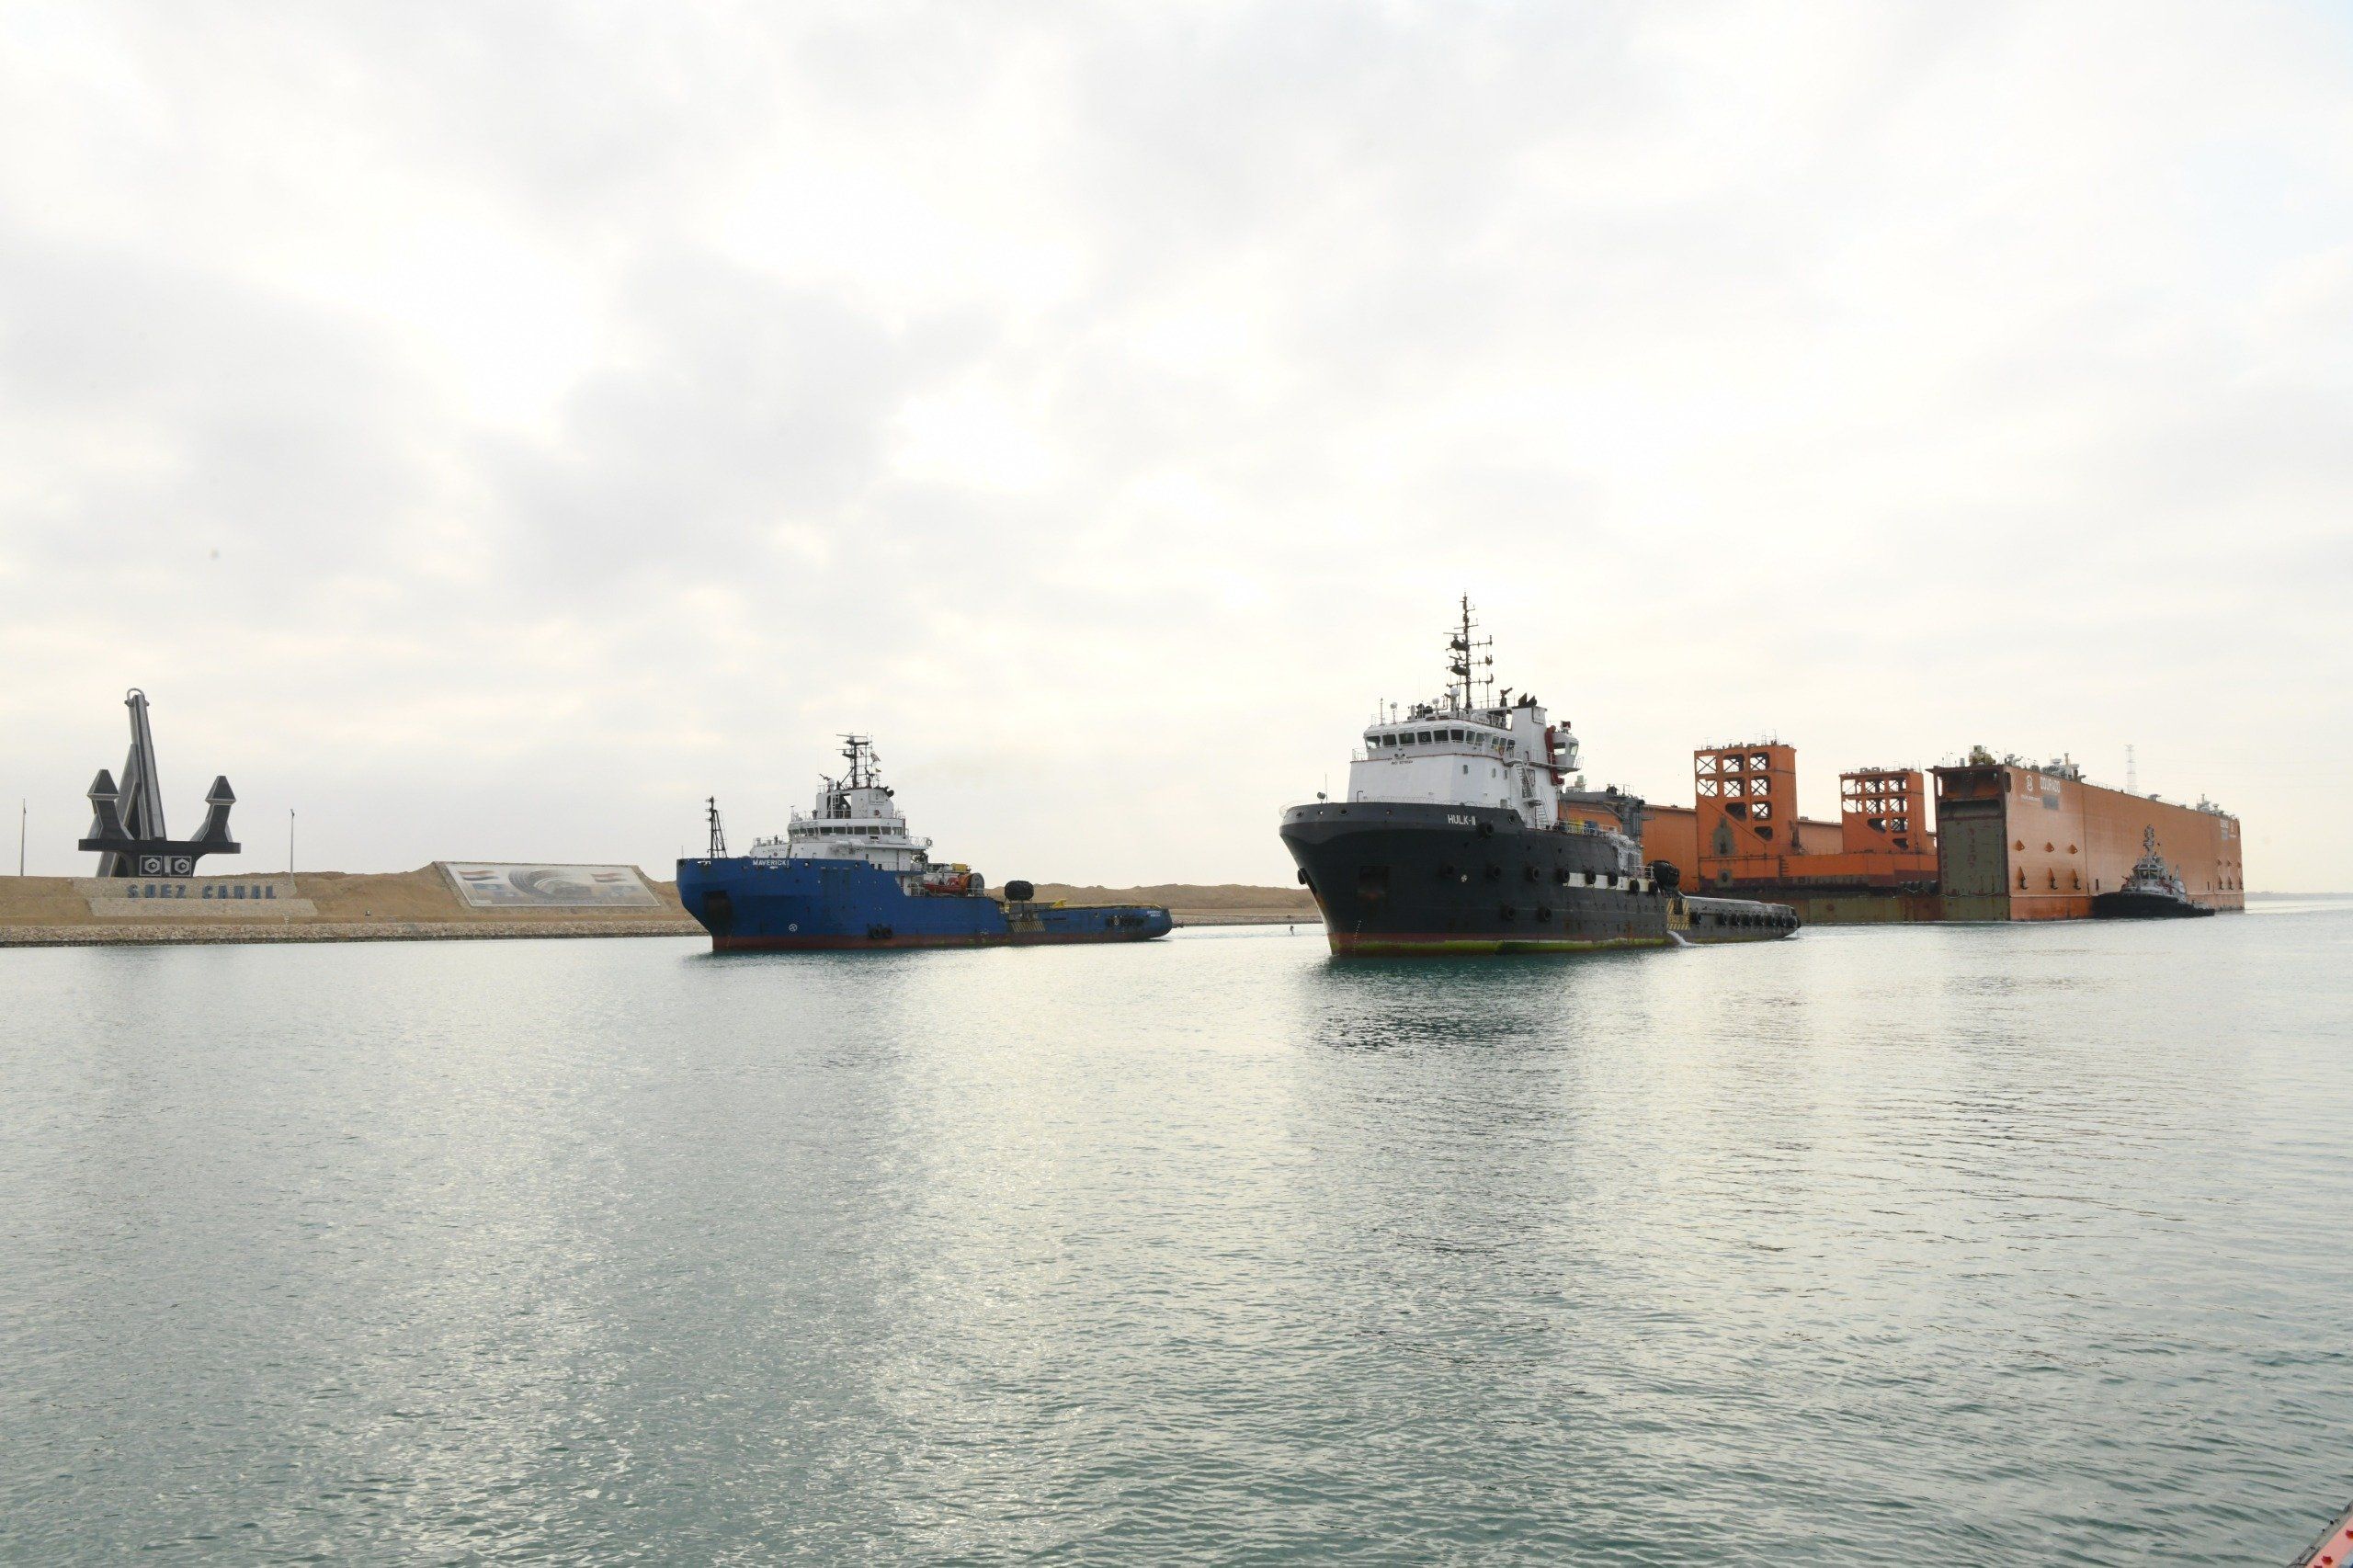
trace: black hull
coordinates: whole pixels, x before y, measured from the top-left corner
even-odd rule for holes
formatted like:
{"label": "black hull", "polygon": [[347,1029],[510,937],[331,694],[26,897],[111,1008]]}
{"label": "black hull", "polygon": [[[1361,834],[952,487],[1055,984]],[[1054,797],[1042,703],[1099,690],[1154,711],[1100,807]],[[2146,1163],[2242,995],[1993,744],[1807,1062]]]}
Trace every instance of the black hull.
{"label": "black hull", "polygon": [[2096,918],[2138,919],[2198,917],[2211,915],[2217,912],[2212,908],[2161,893],[2116,892],[2095,896],[2091,912]]}
{"label": "black hull", "polygon": [[1645,875],[1625,871],[1615,835],[1533,829],[1505,809],[1360,802],[1297,807],[1285,814],[1281,835],[1321,909],[1334,953],[1370,955],[1542,953],[1665,947],[1680,941],[1751,940],[1789,934],[1798,925],[1793,914],[1779,906],[1711,899],[1719,917],[1694,928],[1683,899]]}

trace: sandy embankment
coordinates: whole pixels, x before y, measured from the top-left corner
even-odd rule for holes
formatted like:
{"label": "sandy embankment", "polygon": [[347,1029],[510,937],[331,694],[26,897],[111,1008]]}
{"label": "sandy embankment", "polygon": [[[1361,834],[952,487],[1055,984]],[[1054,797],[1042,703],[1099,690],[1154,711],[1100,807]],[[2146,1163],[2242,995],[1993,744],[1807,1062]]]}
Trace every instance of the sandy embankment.
{"label": "sandy embankment", "polygon": [[1039,883],[1037,897],[1076,904],[1149,904],[1168,908],[1178,926],[1289,924],[1321,920],[1313,899],[1302,888],[1262,887],[1239,884],[1163,884],[1128,888]]}
{"label": "sandy embankment", "polygon": [[[680,907],[675,884],[640,875],[661,906],[652,909],[475,909],[463,903],[438,866],[390,874],[316,873],[240,875],[189,879],[194,888],[208,882],[276,884],[277,898],[248,903],[158,900],[130,914],[115,900],[115,914],[95,912],[90,894],[108,886],[82,878],[0,878],[0,947],[145,943],[221,943],[699,935],[700,927]],[[1313,901],[1302,890],[1222,885],[1167,884],[1124,889],[1040,883],[1038,898],[1078,904],[1145,903],[1168,907],[1180,926],[1292,923],[1317,919]]]}
{"label": "sandy embankment", "polygon": [[678,905],[675,885],[641,876],[659,907],[626,909],[476,909],[465,904],[438,867],[385,874],[318,873],[238,874],[187,879],[191,889],[207,884],[275,884],[278,896],[268,901],[213,903],[203,899],[155,900],[150,912],[100,914],[92,907],[92,880],[74,878],[0,878],[0,946],[444,939],[549,937],[606,937],[696,934],[701,929]]}

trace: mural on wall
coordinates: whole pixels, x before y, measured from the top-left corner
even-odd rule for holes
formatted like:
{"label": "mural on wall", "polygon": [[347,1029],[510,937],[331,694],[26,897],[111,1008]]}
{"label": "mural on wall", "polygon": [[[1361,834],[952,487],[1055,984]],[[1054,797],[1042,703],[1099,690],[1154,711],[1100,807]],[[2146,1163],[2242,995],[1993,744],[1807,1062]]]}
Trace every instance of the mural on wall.
{"label": "mural on wall", "polygon": [[477,908],[571,908],[592,907],[655,908],[661,903],[632,866],[439,862],[440,867],[466,904]]}

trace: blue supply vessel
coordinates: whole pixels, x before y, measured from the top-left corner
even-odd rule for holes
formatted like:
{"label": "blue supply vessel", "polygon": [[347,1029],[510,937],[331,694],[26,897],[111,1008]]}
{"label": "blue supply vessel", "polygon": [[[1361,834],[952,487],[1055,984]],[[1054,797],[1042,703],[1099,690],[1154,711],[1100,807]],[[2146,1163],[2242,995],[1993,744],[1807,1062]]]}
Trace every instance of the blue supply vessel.
{"label": "blue supply vessel", "polygon": [[794,813],[787,837],[757,840],[745,856],[728,856],[714,801],[710,808],[710,847],[706,857],[677,862],[677,887],[684,907],[710,933],[715,952],[1006,946],[1148,940],[1166,934],[1174,925],[1168,910],[1155,906],[1077,907],[1037,901],[1029,883],[1009,881],[1003,902],[987,894],[983,879],[965,865],[934,863],[928,840],[911,837],[867,736],[850,735],[842,754],[850,766],[845,778],[824,778],[812,814]]}

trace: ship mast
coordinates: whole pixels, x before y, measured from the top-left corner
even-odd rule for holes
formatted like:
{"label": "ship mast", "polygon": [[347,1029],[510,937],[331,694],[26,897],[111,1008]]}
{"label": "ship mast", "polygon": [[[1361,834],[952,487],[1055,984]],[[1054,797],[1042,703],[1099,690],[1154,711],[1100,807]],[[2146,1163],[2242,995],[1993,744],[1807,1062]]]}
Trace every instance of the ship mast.
{"label": "ship mast", "polygon": [[[1476,624],[1472,618],[1473,608],[1465,594],[1461,600],[1461,620],[1458,628],[1449,639],[1449,699],[1458,711],[1467,712],[1476,707],[1476,687],[1482,681],[1476,671],[1482,668],[1492,669],[1492,654],[1481,658],[1478,651],[1492,647],[1492,639],[1474,638]],[[1492,687],[1492,676],[1484,676],[1484,684]]]}
{"label": "ship mast", "polygon": [[725,858],[727,854],[720,812],[716,805],[715,797],[707,798],[708,858],[714,859]]}
{"label": "ship mast", "polygon": [[873,757],[871,754],[870,737],[857,734],[845,734],[841,737],[847,743],[841,754],[851,765],[846,784],[848,789],[868,788],[873,781]]}

